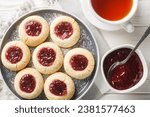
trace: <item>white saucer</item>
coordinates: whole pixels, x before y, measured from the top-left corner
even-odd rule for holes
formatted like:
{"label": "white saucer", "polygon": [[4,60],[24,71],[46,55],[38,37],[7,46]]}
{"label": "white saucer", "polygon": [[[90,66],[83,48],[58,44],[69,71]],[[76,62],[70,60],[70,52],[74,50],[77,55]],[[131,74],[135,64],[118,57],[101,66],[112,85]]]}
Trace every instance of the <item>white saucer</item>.
{"label": "white saucer", "polygon": [[96,27],[100,29],[110,31],[114,31],[122,29],[122,27],[118,25],[113,25],[102,22],[97,19],[90,11],[89,7],[90,7],[88,3],[88,0],[80,0],[81,5],[82,9],[83,12],[87,20]]}

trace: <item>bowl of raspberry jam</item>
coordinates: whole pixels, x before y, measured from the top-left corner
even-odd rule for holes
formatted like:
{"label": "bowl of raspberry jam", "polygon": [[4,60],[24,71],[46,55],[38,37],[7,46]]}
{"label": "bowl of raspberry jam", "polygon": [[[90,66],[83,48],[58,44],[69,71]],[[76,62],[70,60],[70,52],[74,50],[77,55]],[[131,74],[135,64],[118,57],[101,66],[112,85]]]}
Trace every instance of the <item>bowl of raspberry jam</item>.
{"label": "bowl of raspberry jam", "polygon": [[118,93],[127,93],[135,90],[142,86],[146,80],[148,75],[148,68],[144,57],[140,50],[138,49],[126,63],[122,65],[120,65],[113,69],[109,78],[107,77],[108,71],[111,65],[116,62],[119,61],[121,61],[125,59],[131,51],[134,46],[132,45],[126,44],[124,45],[118,46],[114,48],[113,48],[107,52],[105,54],[102,58],[101,63],[101,67],[102,75],[104,79],[105,82],[109,88],[111,90]]}

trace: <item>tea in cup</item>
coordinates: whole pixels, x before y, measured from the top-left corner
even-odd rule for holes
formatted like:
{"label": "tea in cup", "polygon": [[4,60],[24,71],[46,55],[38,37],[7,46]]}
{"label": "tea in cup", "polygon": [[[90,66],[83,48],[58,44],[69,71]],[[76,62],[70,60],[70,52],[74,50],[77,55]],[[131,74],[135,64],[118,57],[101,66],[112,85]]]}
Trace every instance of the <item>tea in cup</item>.
{"label": "tea in cup", "polygon": [[130,20],[134,15],[137,9],[138,4],[138,0],[89,0],[90,7],[91,11],[97,19],[98,19],[103,22],[116,25],[120,25],[128,32],[132,32],[134,31],[134,27],[130,21]]}

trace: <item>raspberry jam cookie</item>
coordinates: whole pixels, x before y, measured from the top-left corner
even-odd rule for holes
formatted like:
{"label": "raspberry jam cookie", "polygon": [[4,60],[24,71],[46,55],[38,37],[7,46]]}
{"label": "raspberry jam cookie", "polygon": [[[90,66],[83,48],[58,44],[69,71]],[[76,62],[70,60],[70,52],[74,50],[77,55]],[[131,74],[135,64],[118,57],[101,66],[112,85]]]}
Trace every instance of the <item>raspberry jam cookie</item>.
{"label": "raspberry jam cookie", "polygon": [[19,72],[18,73],[15,78],[14,82],[14,86],[17,93],[19,95],[23,98],[28,99],[33,99],[39,96],[41,93],[43,89],[44,85],[44,83],[42,75],[36,70],[32,68],[26,68]]}
{"label": "raspberry jam cookie", "polygon": [[67,74],[76,79],[84,79],[88,77],[90,75],[91,75],[92,72],[94,68],[94,64],[95,64],[93,56],[88,50],[81,48],[77,48],[70,50],[66,55],[64,59],[64,68]]}
{"label": "raspberry jam cookie", "polygon": [[74,94],[75,90],[75,86],[73,80],[67,75],[63,73],[59,72],[58,72],[54,74],[53,74],[46,79],[44,86],[44,90],[46,97],[50,100],[67,100],[71,99]]}
{"label": "raspberry jam cookie", "polygon": [[37,15],[28,17],[21,22],[19,29],[19,36],[21,40],[29,46],[33,47],[38,45],[45,41],[47,38],[49,34],[49,26],[46,20],[43,18],[39,16],[35,16]]}
{"label": "raspberry jam cookie", "polygon": [[4,66],[12,71],[18,71],[26,67],[30,60],[31,56],[29,48],[22,42],[20,41],[13,41],[8,43],[4,46],[4,47],[2,51],[1,58],[2,62]]}
{"label": "raspberry jam cookie", "polygon": [[33,63],[36,69],[43,74],[51,74],[59,70],[61,67],[63,63],[63,55],[61,49],[55,44],[51,42],[46,42],[40,45],[34,50],[33,55]]}
{"label": "raspberry jam cookie", "polygon": [[50,34],[53,41],[59,46],[65,48],[71,47],[77,43],[80,37],[80,29],[78,23],[72,18],[68,16],[61,16],[57,18],[52,22],[52,23],[50,27]]}

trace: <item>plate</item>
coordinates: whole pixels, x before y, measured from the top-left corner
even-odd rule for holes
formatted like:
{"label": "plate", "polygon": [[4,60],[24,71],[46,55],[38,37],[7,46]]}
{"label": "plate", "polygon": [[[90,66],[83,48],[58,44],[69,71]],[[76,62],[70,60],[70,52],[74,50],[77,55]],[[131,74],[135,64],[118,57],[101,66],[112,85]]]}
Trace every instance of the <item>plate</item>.
{"label": "plate", "polygon": [[96,27],[103,30],[110,31],[116,31],[122,29],[122,27],[118,25],[114,25],[102,22],[95,17],[92,13],[91,11],[90,13],[90,9],[88,8],[90,8],[89,3],[88,5],[89,0],[80,0],[81,4],[82,10],[87,20]]}
{"label": "plate", "polygon": [[[85,95],[92,85],[94,81],[98,71],[99,67],[99,52],[98,48],[97,43],[88,27],[78,18],[64,11],[57,10],[53,9],[41,9],[39,10],[33,11],[29,13],[26,14],[13,23],[10,27],[6,32],[4,36],[2,41],[1,46],[0,52],[6,43],[7,43],[14,40],[20,40],[18,34],[18,27],[22,20],[29,16],[33,15],[37,15],[41,16],[45,19],[46,19],[50,26],[51,23],[56,17],[64,15],[73,17],[78,23],[80,27],[81,31],[81,36],[79,42],[74,46],[72,48],[67,49],[63,49],[61,48],[65,55],[70,49],[80,47],[87,49],[93,54],[95,61],[95,67],[93,73],[87,78],[83,80],[79,80],[73,79],[73,80],[75,84],[75,94],[72,99],[75,100],[80,99]],[[17,72],[13,72],[9,70],[3,66],[1,61],[0,60],[0,65],[3,78],[5,82],[8,87],[12,92],[15,95],[20,99],[23,99],[15,92],[14,85],[14,79]],[[47,99],[45,96],[44,91],[43,91],[41,95],[34,99],[41,100]],[[32,59],[27,67],[33,67],[32,61]],[[45,80],[48,76],[49,75],[43,75],[44,79]],[[31,52],[33,52],[34,48],[30,48]],[[47,41],[51,41],[50,37],[49,39],[48,37]],[[63,68],[60,71],[64,72]]]}

